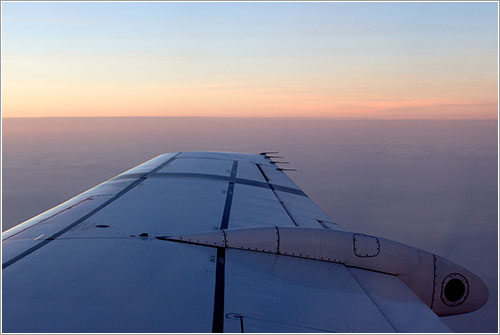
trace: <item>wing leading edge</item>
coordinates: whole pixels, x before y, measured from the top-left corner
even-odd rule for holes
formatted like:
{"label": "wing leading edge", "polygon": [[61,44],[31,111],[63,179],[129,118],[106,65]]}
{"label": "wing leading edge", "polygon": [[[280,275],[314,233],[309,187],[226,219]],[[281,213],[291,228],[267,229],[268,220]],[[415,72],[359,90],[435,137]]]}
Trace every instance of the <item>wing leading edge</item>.
{"label": "wing leading edge", "polygon": [[202,243],[190,244],[166,241],[164,236],[181,236],[212,232],[216,234],[253,228],[295,230],[307,229],[343,233],[337,225],[306,196],[266,154],[184,152],[161,155],[89,190],[50,210],[7,231],[2,234],[3,268],[3,332],[335,332],[450,332],[432,311],[398,276],[321,260],[274,253]]}

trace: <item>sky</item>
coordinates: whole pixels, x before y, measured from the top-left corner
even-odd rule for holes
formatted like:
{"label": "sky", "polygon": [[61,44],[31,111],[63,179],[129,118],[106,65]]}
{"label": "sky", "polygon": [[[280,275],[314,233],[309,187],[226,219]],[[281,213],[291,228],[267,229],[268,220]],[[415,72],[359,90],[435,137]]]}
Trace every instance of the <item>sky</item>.
{"label": "sky", "polygon": [[77,2],[2,2],[2,117],[106,116],[304,117],[323,118],[434,119],[497,119],[498,113],[498,2],[454,3],[255,3]]}

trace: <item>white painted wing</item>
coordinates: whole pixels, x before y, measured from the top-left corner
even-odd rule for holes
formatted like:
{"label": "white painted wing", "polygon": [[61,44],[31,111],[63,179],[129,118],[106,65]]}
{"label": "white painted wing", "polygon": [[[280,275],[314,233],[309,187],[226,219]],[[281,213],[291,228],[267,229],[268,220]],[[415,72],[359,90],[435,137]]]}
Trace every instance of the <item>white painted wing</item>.
{"label": "white painted wing", "polygon": [[338,332],[450,332],[436,315],[396,276],[316,260],[244,250],[220,248],[162,240],[156,237],[254,227],[302,227],[339,230],[338,226],[320,209],[265,155],[251,154],[191,152],[161,155],[106,182],[2,234],[3,276],[3,332],[14,332]]}

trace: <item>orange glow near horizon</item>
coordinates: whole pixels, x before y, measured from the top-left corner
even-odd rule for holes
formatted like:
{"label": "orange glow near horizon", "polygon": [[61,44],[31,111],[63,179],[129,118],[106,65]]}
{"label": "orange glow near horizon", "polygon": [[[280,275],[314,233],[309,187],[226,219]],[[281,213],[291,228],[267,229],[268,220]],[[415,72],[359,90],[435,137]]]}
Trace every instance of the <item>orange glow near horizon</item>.
{"label": "orange glow near horizon", "polygon": [[83,85],[76,87],[70,84],[59,83],[48,85],[18,88],[9,81],[2,89],[2,117],[59,117],[72,116],[76,117],[117,116],[187,116],[220,117],[299,117],[324,118],[437,119],[495,119],[497,115],[497,101],[479,100],[470,96],[470,92],[464,92],[461,97],[434,98],[431,93],[429,97],[395,96],[385,99],[377,98],[376,94],[361,94],[358,99],[351,93],[345,92],[338,95],[325,92],[302,92],[296,89],[280,90],[270,87],[257,89],[253,88],[175,87],[151,87],[147,85],[139,86],[122,84],[121,86],[95,85]]}

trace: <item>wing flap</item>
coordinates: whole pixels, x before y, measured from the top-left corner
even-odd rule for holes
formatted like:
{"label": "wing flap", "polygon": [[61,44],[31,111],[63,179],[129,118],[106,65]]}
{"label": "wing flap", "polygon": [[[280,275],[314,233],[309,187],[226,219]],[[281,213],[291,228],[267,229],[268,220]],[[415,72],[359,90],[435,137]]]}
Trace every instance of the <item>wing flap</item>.
{"label": "wing flap", "polygon": [[214,259],[216,252],[214,248],[200,248],[184,245],[176,245],[146,238],[109,238],[105,239],[61,237],[3,271],[3,332],[73,332],[77,333],[86,332],[206,332],[211,330],[215,281]]}
{"label": "wing flap", "polygon": [[436,314],[429,309],[428,306],[419,299],[411,289],[396,276],[390,276],[376,272],[353,268],[348,268],[353,276],[394,329],[398,332],[409,332],[424,333],[441,332],[448,333],[452,332],[439,318]]}
{"label": "wing flap", "polygon": [[[344,266],[339,264],[327,264],[322,262],[284,256],[228,249],[226,255],[226,290],[225,313],[242,315],[245,332],[281,332],[285,329],[301,332],[391,332],[395,331]],[[240,332],[239,325],[227,316],[225,322],[228,332]]]}

